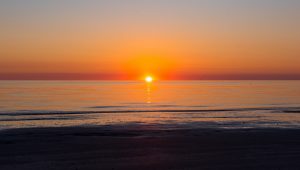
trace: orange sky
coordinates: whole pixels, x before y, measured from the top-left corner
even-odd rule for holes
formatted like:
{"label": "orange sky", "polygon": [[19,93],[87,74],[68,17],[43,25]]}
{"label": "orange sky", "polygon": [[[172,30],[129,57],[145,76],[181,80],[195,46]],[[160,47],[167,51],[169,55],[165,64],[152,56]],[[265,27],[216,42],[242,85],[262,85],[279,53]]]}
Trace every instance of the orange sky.
{"label": "orange sky", "polygon": [[282,1],[275,0],[249,1],[226,0],[198,1],[194,0],[186,1],[173,1],[169,0],[155,1],[145,0],[139,1],[133,0],[115,1],[74,1],[54,2],[31,0],[27,2],[0,1],[0,38],[0,79],[73,79],[130,79],[135,80],[148,74],[152,74],[159,79],[248,79],[271,79],[300,78],[300,31],[300,3],[292,0]]}

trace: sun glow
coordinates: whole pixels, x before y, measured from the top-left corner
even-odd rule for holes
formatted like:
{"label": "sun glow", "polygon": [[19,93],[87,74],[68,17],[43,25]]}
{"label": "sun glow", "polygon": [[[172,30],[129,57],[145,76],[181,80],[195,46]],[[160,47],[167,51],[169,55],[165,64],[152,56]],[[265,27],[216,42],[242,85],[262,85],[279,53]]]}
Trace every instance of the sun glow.
{"label": "sun glow", "polygon": [[145,80],[147,83],[151,83],[153,81],[153,77],[149,76],[147,76],[146,75]]}

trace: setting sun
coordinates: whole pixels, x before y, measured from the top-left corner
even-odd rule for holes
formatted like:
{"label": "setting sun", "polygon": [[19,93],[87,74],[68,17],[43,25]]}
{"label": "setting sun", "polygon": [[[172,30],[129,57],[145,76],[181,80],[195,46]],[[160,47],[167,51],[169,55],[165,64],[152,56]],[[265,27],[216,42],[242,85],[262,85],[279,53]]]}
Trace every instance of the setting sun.
{"label": "setting sun", "polygon": [[146,78],[145,76],[145,81],[149,83],[150,83],[154,80],[153,79],[151,76],[147,76]]}

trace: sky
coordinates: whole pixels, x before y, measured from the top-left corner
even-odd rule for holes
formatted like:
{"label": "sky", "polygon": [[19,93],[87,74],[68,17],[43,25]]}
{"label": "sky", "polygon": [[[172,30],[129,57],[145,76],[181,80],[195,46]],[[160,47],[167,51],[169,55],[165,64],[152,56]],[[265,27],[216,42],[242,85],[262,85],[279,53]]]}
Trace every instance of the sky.
{"label": "sky", "polygon": [[300,79],[300,0],[294,0],[25,0],[1,0],[0,5],[0,79],[117,79],[136,80],[146,75],[151,75],[159,79],[274,79]]}

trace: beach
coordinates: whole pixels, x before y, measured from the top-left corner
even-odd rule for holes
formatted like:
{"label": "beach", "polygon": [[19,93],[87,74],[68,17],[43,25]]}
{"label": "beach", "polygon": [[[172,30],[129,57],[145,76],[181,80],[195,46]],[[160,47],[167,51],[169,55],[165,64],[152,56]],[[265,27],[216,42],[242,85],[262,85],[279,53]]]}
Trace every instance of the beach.
{"label": "beach", "polygon": [[157,82],[152,85],[150,91],[147,91],[148,86],[141,82],[102,81],[88,82],[78,81],[74,82],[60,81],[1,81],[0,89],[0,170],[90,170],[99,169],[104,170],[121,169],[138,170],[235,169],[300,169],[300,104],[299,81],[197,81]]}
{"label": "beach", "polygon": [[231,129],[212,128],[178,129],[174,128],[170,129],[161,127],[158,125],[120,125],[116,126],[74,127],[12,129],[0,131],[0,169],[11,170],[16,170],[20,169],[24,170],[41,169],[47,170],[64,169],[86,169],[168,169],[299,169],[300,165],[300,129],[263,128]]}

